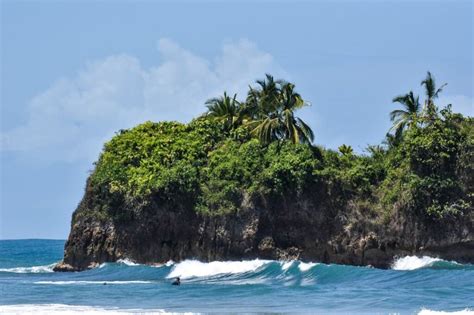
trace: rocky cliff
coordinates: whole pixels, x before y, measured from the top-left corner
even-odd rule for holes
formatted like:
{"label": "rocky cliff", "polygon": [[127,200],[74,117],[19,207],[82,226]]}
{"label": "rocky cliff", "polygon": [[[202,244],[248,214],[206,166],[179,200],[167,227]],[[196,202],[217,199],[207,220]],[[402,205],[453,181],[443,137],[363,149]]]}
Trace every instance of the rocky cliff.
{"label": "rocky cliff", "polygon": [[186,124],[172,122],[154,123],[148,122],[131,129],[121,131],[107,143],[87,183],[84,197],[73,215],[70,234],[66,244],[63,262],[56,266],[55,271],[83,270],[104,262],[110,262],[125,258],[144,264],[164,263],[169,260],[197,259],[205,261],[261,258],[270,259],[296,259],[319,262],[389,267],[395,256],[414,255],[427,255],[468,263],[474,263],[474,120],[452,113],[447,107],[438,118],[425,124],[415,125],[404,133],[402,138],[384,145],[368,147],[370,154],[356,155],[349,146],[341,146],[338,152],[310,145],[281,140],[265,144],[253,137],[244,126],[229,131],[214,120],[203,117]]}
{"label": "rocky cliff", "polygon": [[70,234],[66,244],[64,260],[55,267],[55,271],[79,271],[94,267],[101,263],[127,258],[138,263],[149,264],[164,263],[170,260],[198,259],[203,261],[251,259],[255,258],[288,260],[293,259],[331,263],[358,265],[369,265],[387,269],[395,256],[416,255],[426,255],[466,263],[474,263],[474,230],[472,214],[458,219],[438,221],[424,221],[413,216],[401,215],[390,218],[389,222],[381,222],[379,217],[367,209],[360,208],[350,202],[342,206],[331,202],[331,196],[320,198],[321,194],[307,194],[295,200],[274,200],[270,202],[255,202],[246,197],[236,213],[214,216],[198,215],[192,208],[175,204],[158,204],[152,199],[140,205],[120,205],[134,207],[133,213],[140,213],[124,222],[87,215],[102,202],[89,186],[84,197],[74,215]]}

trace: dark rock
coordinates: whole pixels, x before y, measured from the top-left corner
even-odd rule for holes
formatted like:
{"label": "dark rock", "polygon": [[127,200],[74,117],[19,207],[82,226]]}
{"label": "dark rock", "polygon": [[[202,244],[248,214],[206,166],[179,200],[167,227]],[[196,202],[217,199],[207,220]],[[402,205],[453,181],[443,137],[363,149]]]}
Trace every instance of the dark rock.
{"label": "dark rock", "polygon": [[321,198],[321,194],[308,194],[291,199],[276,198],[262,202],[245,197],[239,212],[217,216],[207,216],[196,214],[191,204],[164,202],[154,196],[137,204],[118,199],[109,211],[128,214],[127,219],[112,219],[112,215],[103,215],[104,197],[94,192],[89,183],[84,197],[74,214],[70,234],[65,246],[64,260],[55,267],[54,271],[79,271],[94,267],[101,263],[127,258],[138,263],[157,264],[171,260],[198,259],[203,261],[252,259],[257,258],[289,260],[294,259],[319,262],[358,265],[369,265],[381,268],[388,268],[396,256],[415,255],[428,255],[465,263],[474,263],[474,244],[473,211],[462,217],[442,221],[428,220],[399,211],[392,216],[390,223],[382,223],[378,217],[362,214],[354,204],[334,204],[331,198]]}

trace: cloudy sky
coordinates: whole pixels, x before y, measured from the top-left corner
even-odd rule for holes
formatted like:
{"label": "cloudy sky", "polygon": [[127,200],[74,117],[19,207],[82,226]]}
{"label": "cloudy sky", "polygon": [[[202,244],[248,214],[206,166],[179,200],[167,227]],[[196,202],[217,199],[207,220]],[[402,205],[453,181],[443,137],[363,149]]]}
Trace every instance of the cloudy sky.
{"label": "cloudy sky", "polygon": [[382,3],[375,1],[274,1],[231,1],[223,3],[215,1],[113,1],[25,1],[1,0],[1,124],[0,137],[1,153],[0,238],[67,238],[72,213],[82,195],[85,181],[105,141],[120,129],[131,127],[143,121],[176,120],[185,122],[203,112],[205,100],[226,91],[244,96],[248,85],[266,73],[294,82],[298,91],[313,105],[300,113],[315,131],[317,144],[335,149],[345,142],[361,153],[367,145],[379,143],[389,127],[388,112],[393,109],[392,97],[411,90],[421,92],[419,84],[429,69],[441,83],[449,82],[439,103],[453,103],[454,110],[473,116],[473,5],[471,1],[393,1]]}

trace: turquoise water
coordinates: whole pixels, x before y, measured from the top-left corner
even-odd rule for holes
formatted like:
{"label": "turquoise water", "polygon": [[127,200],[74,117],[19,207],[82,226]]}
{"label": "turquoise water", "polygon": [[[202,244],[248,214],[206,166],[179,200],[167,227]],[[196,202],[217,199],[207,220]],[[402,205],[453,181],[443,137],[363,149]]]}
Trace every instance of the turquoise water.
{"label": "turquoise water", "polygon": [[[93,313],[145,312],[242,313],[286,313],[391,314],[395,313],[404,314],[430,313],[434,311],[461,311],[465,313],[474,308],[474,266],[457,264],[427,257],[408,257],[397,260],[392,270],[383,270],[364,267],[303,263],[298,261],[284,262],[258,260],[238,262],[218,262],[204,263],[189,260],[178,264],[171,263],[161,266],[145,266],[126,261],[104,264],[93,270],[71,273],[52,273],[52,266],[62,258],[64,241],[50,240],[13,240],[0,242],[0,312],[40,312],[48,313],[61,312],[69,313],[85,311]],[[182,286],[170,286],[173,276],[182,276]]]}

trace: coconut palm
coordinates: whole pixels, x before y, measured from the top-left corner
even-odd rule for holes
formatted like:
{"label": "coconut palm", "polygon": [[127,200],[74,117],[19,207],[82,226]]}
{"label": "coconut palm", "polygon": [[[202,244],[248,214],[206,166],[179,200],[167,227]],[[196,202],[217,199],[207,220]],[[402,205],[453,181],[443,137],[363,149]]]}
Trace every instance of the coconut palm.
{"label": "coconut palm", "polygon": [[246,102],[246,113],[254,119],[259,119],[266,115],[276,111],[279,103],[279,98],[281,93],[280,86],[283,81],[279,80],[275,81],[273,77],[269,74],[266,74],[266,78],[262,80],[257,80],[258,87],[256,88],[249,87],[249,90]]}
{"label": "coconut palm", "polygon": [[408,127],[409,128],[416,123],[420,113],[420,108],[419,97],[414,95],[414,94],[411,90],[409,93],[395,97],[392,102],[401,104],[404,108],[393,110],[390,114],[390,119],[393,123],[391,130],[395,131],[395,135],[398,139],[402,134],[403,130]]}
{"label": "coconut palm", "polygon": [[339,153],[340,151],[343,156],[352,156],[353,154],[353,149],[350,145],[346,145],[344,144],[338,147]]}
{"label": "coconut palm", "polygon": [[314,135],[310,127],[301,119],[295,116],[294,112],[307,104],[294,89],[294,85],[281,80],[275,81],[272,76],[267,74],[266,79],[257,81],[259,88],[256,89],[250,88],[245,107],[250,118],[247,124],[250,128],[252,134],[259,138],[261,142],[267,144],[276,140],[287,139],[295,143],[310,143],[314,140]]}
{"label": "coconut palm", "polygon": [[252,120],[247,123],[247,125],[251,131],[251,133],[259,139],[262,143],[267,144],[273,141],[279,140],[283,137],[281,125],[281,119],[276,115],[269,115],[257,120]]}
{"label": "coconut palm", "polygon": [[285,127],[285,138],[290,140],[294,143],[311,143],[314,139],[314,135],[311,129],[303,120],[298,117],[295,117],[294,112],[299,109],[307,105],[308,105],[299,94],[294,91],[294,84],[288,83],[284,83],[281,89],[281,110]]}
{"label": "coconut palm", "polygon": [[420,84],[425,87],[426,98],[423,111],[424,111],[424,115],[429,122],[435,119],[437,115],[437,109],[434,103],[434,99],[438,98],[439,94],[447,84],[446,82],[437,89],[436,86],[435,80],[431,73],[428,71],[425,79]]}
{"label": "coconut palm", "polygon": [[236,99],[237,95],[235,93],[232,98],[224,91],[224,95],[220,97],[210,99],[205,103],[208,109],[207,116],[212,117],[219,121],[223,122],[225,130],[228,131],[237,127],[241,122],[241,108],[240,104]]}
{"label": "coconut palm", "polygon": [[259,99],[260,91],[250,86],[249,85],[249,89],[246,101],[245,102],[241,104],[241,111],[245,121],[247,122],[257,117],[259,112],[260,112],[259,107]]}

